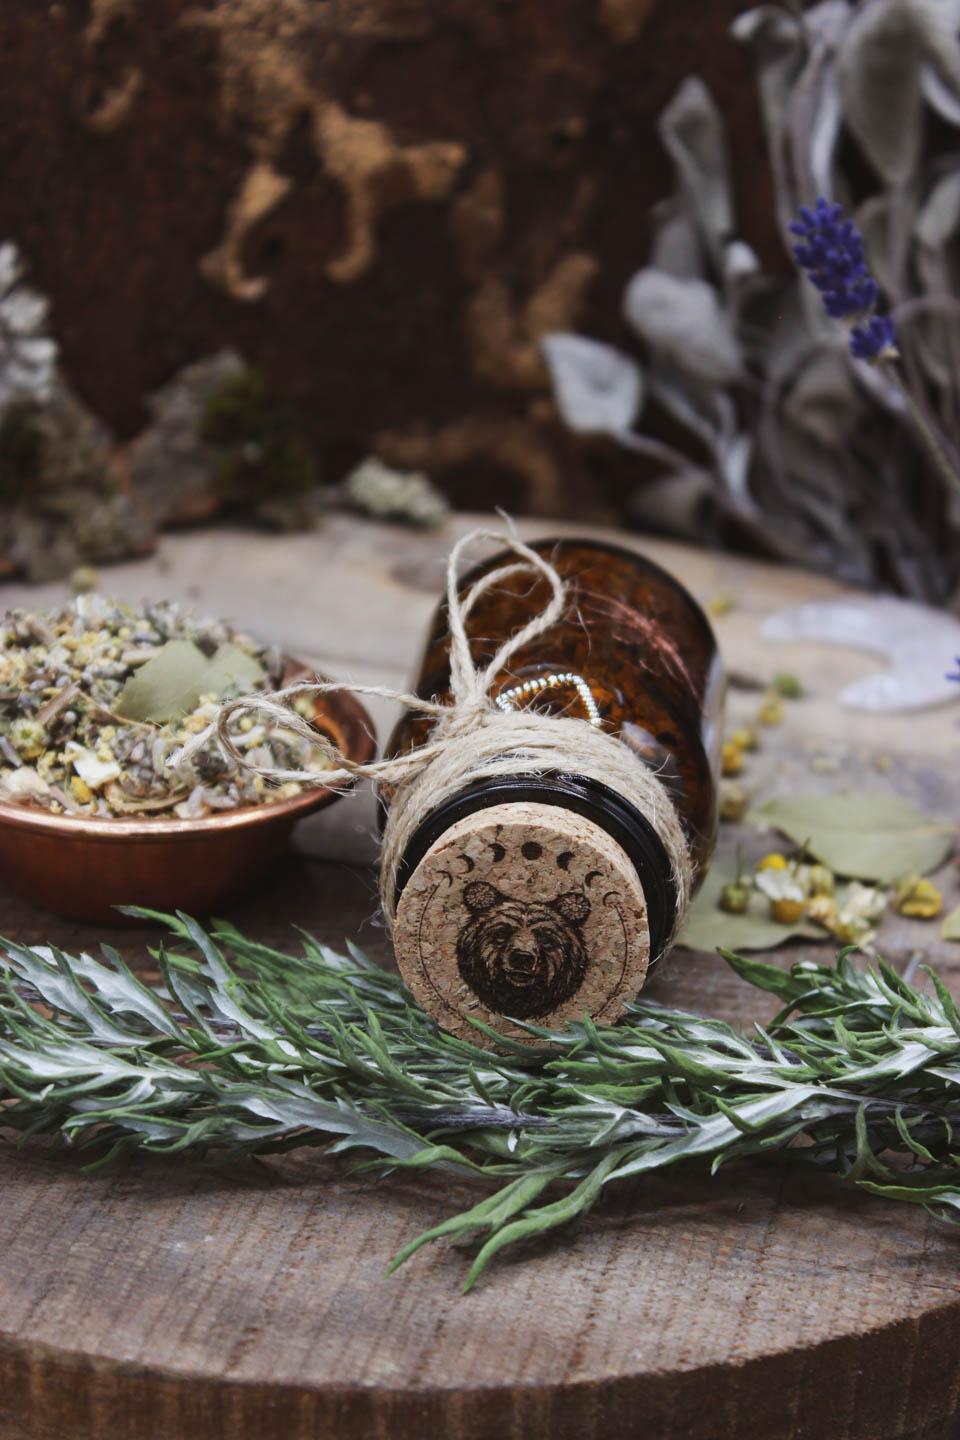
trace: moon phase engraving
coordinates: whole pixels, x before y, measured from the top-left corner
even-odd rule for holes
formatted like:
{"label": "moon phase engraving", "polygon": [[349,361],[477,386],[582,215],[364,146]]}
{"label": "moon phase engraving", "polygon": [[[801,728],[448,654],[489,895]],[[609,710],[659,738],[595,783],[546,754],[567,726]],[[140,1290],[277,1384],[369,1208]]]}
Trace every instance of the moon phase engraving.
{"label": "moon phase engraving", "polygon": [[[517,1022],[534,1020],[551,1028],[588,1014],[601,1021],[614,1019],[642,987],[649,960],[649,936],[645,898],[636,871],[621,847],[594,822],[556,806],[516,802],[493,807],[460,820],[435,842],[406,884],[398,906],[394,937],[399,966],[416,999],[450,1031],[483,1046],[495,1044],[471,1023],[475,1018],[505,1035],[530,1038]],[[450,883],[436,884],[442,870]]]}

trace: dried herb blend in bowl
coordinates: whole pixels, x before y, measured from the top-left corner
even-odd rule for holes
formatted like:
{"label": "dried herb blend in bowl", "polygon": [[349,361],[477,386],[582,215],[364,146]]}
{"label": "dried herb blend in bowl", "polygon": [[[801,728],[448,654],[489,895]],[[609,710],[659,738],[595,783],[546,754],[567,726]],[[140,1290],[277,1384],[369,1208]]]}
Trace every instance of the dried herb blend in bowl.
{"label": "dried herb blend in bowl", "polygon": [[[134,608],[93,593],[47,613],[10,610],[0,624],[0,801],[37,804],[52,812],[85,816],[195,819],[240,806],[266,804],[302,793],[300,783],[273,786],[224,755],[214,739],[189,759],[170,763],[182,746],[211,722],[222,699],[282,683],[286,660],[278,649],[265,647],[221,621],[196,619],[170,601]],[[329,768],[323,753],[281,725],[243,717],[231,732],[238,748],[256,765],[315,771]]]}

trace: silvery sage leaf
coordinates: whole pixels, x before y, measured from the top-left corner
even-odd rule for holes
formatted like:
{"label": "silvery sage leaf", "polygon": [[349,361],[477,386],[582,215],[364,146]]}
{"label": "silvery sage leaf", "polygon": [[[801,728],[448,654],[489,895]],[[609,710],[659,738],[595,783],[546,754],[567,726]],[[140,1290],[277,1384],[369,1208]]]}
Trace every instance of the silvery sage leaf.
{"label": "silvery sage leaf", "polygon": [[843,109],[835,70],[832,66],[823,82],[815,108],[809,140],[809,163],[815,191],[819,194],[830,195],[834,193],[834,157],[843,119]]}
{"label": "silvery sage leaf", "polygon": [[960,170],[953,170],[942,178],[933,188],[917,217],[914,228],[915,235],[920,244],[930,249],[940,250],[960,227]]}
{"label": "silvery sage leaf", "polygon": [[903,0],[903,4],[916,25],[926,59],[931,63],[945,84],[955,95],[960,94],[960,42],[957,35],[960,30],[960,0]]}
{"label": "silvery sage leaf", "polygon": [[748,513],[755,513],[757,508],[749,489],[749,479],[751,463],[753,456],[753,440],[749,434],[737,433],[723,440],[718,457],[718,465],[726,487],[738,508]]}
{"label": "silvery sage leaf", "polygon": [[691,466],[644,482],[629,499],[630,518],[640,527],[675,536],[702,540],[710,513],[715,509],[717,498],[715,478],[709,471]]}
{"label": "silvery sage leaf", "polygon": [[654,208],[653,219],[654,230],[650,252],[650,262],[653,267],[681,278],[702,277],[704,272],[704,255],[696,224],[683,199],[675,195]]}
{"label": "silvery sage leaf", "polygon": [[855,214],[855,222],[863,237],[866,254],[871,272],[879,282],[883,291],[890,296],[896,296],[901,286],[898,282],[891,223],[891,196],[884,194],[871,197],[858,208]]}
{"label": "silvery sage leaf", "polygon": [[720,442],[721,418],[717,392],[709,386],[698,382],[661,360],[649,374],[650,395],[682,425],[696,435],[711,454],[717,454]]}
{"label": "silvery sage leaf", "polygon": [[734,218],[726,143],[721,116],[708,89],[699,77],[691,76],[684,80],[658,121],[658,130],[665,148],[673,161],[683,194],[708,246],[719,264],[724,245],[734,230]]}
{"label": "silvery sage leaf", "polygon": [[841,44],[852,21],[854,7],[850,5],[849,0],[822,0],[804,13],[803,18],[804,29],[817,37],[832,49],[836,49]]}
{"label": "silvery sage leaf", "polygon": [[713,286],[702,280],[680,278],[652,268],[639,270],[629,283],[624,298],[624,313],[634,329],[653,351],[685,373],[717,385],[728,385],[739,377],[741,370],[741,352],[729,319]]}
{"label": "silvery sage leaf", "polygon": [[824,446],[842,449],[851,443],[851,438],[864,413],[865,403],[857,387],[845,354],[830,349],[813,355],[797,372],[796,379],[786,396],[783,407],[784,416]]}
{"label": "silvery sage leaf", "polygon": [[916,316],[910,331],[925,369],[934,383],[947,387],[955,384],[957,346],[960,341],[960,320],[956,311],[943,303],[946,296],[954,307],[952,261],[948,246],[960,228],[960,171],[954,170],[946,175],[934,186],[916,219],[913,232],[917,243],[915,256],[916,270],[929,303],[925,313]]}
{"label": "silvery sage leaf", "polygon": [[922,75],[922,90],[924,98],[929,106],[936,111],[938,115],[952,125],[960,127],[960,96],[942,77],[938,70],[933,65],[926,65]]}
{"label": "silvery sage leaf", "polygon": [[798,198],[792,193],[785,153],[785,145],[791,95],[806,62],[807,46],[797,16],[787,14],[777,5],[764,5],[738,15],[731,28],[735,39],[751,46],[755,59],[756,79],[768,155],[774,182],[777,212],[782,227],[787,225]]}
{"label": "silvery sage leaf", "polygon": [[888,184],[903,183],[917,166],[921,141],[921,69],[924,46],[916,15],[907,0],[873,0],[857,12],[842,46],[839,59],[839,81],[846,121],[868,159]]}
{"label": "silvery sage leaf", "polygon": [[741,285],[743,281],[758,273],[760,269],[760,263],[754,250],[747,243],[737,239],[729,242],[724,249],[723,258],[723,273],[725,281],[735,286]]}
{"label": "silvery sage leaf", "polygon": [[542,341],[543,354],[552,382],[557,406],[565,423],[577,433],[604,433],[616,436],[630,429],[638,417],[643,403],[643,378],[638,366],[628,357],[609,345],[570,333],[554,333]]}

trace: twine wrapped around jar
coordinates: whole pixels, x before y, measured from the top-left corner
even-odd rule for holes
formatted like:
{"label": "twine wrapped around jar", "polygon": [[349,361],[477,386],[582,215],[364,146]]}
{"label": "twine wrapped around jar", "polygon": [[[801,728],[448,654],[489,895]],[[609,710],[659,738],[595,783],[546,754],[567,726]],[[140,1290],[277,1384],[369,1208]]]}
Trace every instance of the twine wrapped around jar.
{"label": "twine wrapped around jar", "polygon": [[[452,703],[448,705],[382,686],[332,682],[299,683],[274,692],[237,698],[222,705],[215,720],[179,753],[186,758],[215,737],[235,762],[250,764],[231,738],[228,728],[246,713],[272,719],[314,743],[328,755],[334,768],[318,773],[250,766],[272,784],[289,781],[337,790],[364,778],[390,787],[392,798],[383,836],[379,890],[384,915],[392,932],[396,916],[397,870],[409,841],[425,817],[452,795],[479,780],[523,774],[572,773],[599,781],[622,795],[652,825],[667,853],[676,894],[675,934],[687,910],[691,886],[691,861],[674,803],[660,780],[621,740],[581,718],[499,708],[491,690],[516,653],[551,629],[569,603],[565,584],[552,564],[509,531],[476,530],[459,539],[449,555],[446,582]],[[427,742],[409,753],[364,764],[352,763],[292,708],[298,699],[316,697],[340,690],[390,699],[434,720]],[[483,667],[476,667],[464,625],[481,595],[522,574],[547,581],[551,597],[542,611],[508,638]],[[494,542],[518,558],[483,575],[460,597],[459,578],[463,553],[483,541]]]}

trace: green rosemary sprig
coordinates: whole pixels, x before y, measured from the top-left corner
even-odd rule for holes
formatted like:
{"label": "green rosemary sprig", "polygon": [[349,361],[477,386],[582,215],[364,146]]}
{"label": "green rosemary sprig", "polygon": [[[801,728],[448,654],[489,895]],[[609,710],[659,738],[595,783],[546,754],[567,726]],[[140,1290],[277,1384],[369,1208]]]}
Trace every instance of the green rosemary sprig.
{"label": "green rosemary sprig", "polygon": [[712,1171],[733,1160],[780,1150],[878,1194],[925,1205],[943,1218],[960,1218],[960,1158],[954,1153],[953,1126],[960,1122],[960,1011],[937,976],[927,996],[883,964],[860,970],[844,952],[833,966],[801,962],[788,972],[728,953],[724,958],[745,981],[782,999],[782,1013],[748,1038],[721,1021],[638,1000],[616,1027],[583,1022],[554,1033],[528,1025],[529,1042],[511,1042],[497,1055],[445,1034],[415,1005],[399,978],[380,969],[355,949],[339,955],[305,936],[300,954],[271,950],[219,922],[210,935],[188,917],[165,917],[172,939],[155,953],[162,979],[156,989],[141,983],[107,945],[102,959],[0,942],[0,1118],[25,1136],[58,1132],[70,1145],[98,1147],[97,1165],[126,1150],[267,1152],[308,1144],[373,1151],[381,1174],[399,1167],[440,1168],[494,1185],[474,1206],[413,1240],[393,1262],[398,1265],[429,1241],[447,1235],[477,1243],[467,1289],[498,1251],[586,1214],[606,1185],[687,1160],[708,1162]]}

